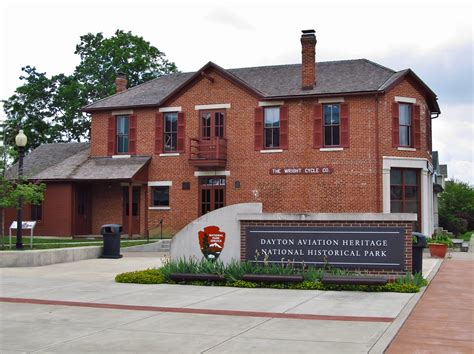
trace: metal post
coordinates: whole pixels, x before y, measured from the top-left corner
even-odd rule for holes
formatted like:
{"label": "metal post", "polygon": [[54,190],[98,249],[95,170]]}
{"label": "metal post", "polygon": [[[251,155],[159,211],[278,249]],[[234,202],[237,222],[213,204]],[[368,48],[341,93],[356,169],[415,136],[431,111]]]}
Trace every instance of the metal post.
{"label": "metal post", "polygon": [[[16,249],[21,250],[23,249],[22,236],[22,208],[23,200],[22,196],[18,196],[17,218],[17,228]],[[21,147],[18,147],[19,151],[18,177],[18,183],[22,183],[23,171],[23,170],[24,147],[19,146]]]}

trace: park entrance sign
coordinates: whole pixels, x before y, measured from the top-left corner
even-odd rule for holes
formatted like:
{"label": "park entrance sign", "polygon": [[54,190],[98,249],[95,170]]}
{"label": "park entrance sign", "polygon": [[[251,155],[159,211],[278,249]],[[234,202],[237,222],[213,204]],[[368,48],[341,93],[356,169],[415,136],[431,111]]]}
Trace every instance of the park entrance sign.
{"label": "park entrance sign", "polygon": [[412,234],[413,224],[417,218],[417,214],[373,213],[293,213],[289,214],[279,213],[263,213],[261,203],[242,203],[232,205],[215,210],[202,216],[186,226],[173,237],[170,255],[173,260],[187,258],[217,260],[227,264],[233,261],[245,261],[275,264],[292,262],[319,267],[334,267],[351,269],[367,273],[385,275],[393,278],[412,272]]}
{"label": "park entrance sign", "polygon": [[358,228],[350,227],[294,227],[265,226],[261,227],[246,227],[246,260],[254,262],[287,263],[287,262],[302,263],[309,265],[322,266],[328,263],[335,267],[348,268],[377,268],[403,270],[405,263],[404,251],[405,241],[404,228],[398,228],[362,227]]}

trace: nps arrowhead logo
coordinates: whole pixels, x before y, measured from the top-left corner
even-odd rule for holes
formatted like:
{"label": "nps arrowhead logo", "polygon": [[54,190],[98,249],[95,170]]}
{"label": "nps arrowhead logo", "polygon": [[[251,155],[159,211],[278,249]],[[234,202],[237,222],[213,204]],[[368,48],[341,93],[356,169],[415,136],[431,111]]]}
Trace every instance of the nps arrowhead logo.
{"label": "nps arrowhead logo", "polygon": [[199,242],[201,250],[205,258],[209,260],[215,260],[218,258],[224,247],[225,237],[225,233],[219,230],[219,227],[215,226],[206,226],[203,231],[199,231]]}

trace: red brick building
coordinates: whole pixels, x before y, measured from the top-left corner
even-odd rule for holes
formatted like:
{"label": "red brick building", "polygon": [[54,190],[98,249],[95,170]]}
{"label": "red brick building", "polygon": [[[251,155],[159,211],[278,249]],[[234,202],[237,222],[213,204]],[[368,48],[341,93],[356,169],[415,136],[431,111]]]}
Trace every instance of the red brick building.
{"label": "red brick building", "polygon": [[[41,210],[25,215],[24,220],[41,217],[37,234],[61,235],[97,234],[103,223],[119,223],[135,234],[154,233],[161,220],[166,231],[175,232],[200,215],[223,206],[243,202],[260,201],[266,212],[410,212],[419,214],[417,229],[427,234],[433,231],[433,190],[431,146],[431,119],[440,112],[435,93],[410,69],[397,72],[365,59],[325,62],[316,61],[316,39],[314,31],[302,31],[302,64],[224,69],[210,62],[196,72],[167,75],[128,89],[126,79],[121,74],[116,79],[117,93],[85,107],[84,111],[91,114],[92,126],[90,144],[54,144],[40,147],[26,158],[25,171],[30,178],[45,181],[47,185],[46,197]],[[49,155],[50,163],[39,163],[45,155]]]}

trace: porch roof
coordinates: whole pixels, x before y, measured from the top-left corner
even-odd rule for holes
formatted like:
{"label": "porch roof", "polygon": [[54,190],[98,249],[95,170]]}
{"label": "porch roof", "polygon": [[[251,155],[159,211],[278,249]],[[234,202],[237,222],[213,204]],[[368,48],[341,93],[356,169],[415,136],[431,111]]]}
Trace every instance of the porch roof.
{"label": "porch roof", "polygon": [[[60,144],[45,144],[40,146],[25,157],[24,162],[24,176],[31,180],[76,180],[80,181],[101,180],[128,180],[133,178],[148,162],[152,158],[149,156],[132,156],[127,158],[95,157],[90,157],[90,147],[89,143],[62,143]],[[17,178],[18,165],[14,164],[7,172],[7,178]]]}

